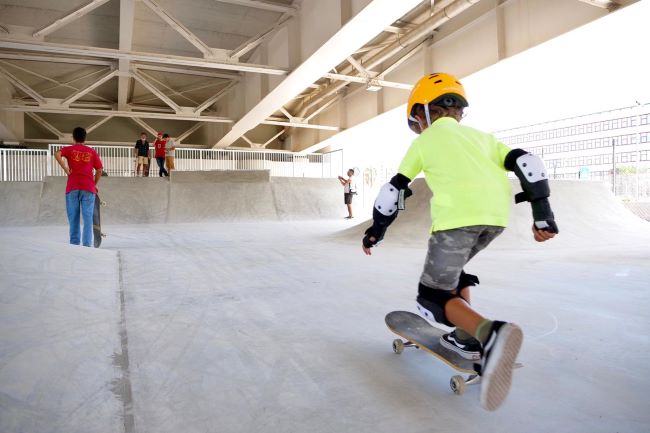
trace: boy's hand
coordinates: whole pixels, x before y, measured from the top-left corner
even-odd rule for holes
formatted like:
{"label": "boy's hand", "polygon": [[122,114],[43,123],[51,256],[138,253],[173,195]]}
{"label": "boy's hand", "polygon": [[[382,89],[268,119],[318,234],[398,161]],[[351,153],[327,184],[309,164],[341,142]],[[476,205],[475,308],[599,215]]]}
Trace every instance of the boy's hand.
{"label": "boy's hand", "polygon": [[362,245],[362,249],[366,255],[372,255],[372,253],[371,249],[377,242],[376,238],[373,236],[366,236],[363,238]]}
{"label": "boy's hand", "polygon": [[380,239],[373,233],[372,226],[365,231],[365,235],[362,240],[362,249],[366,255],[372,255],[371,248],[374,247],[378,243]]}
{"label": "boy's hand", "polygon": [[537,242],[543,242],[551,239],[556,236],[557,233],[553,233],[545,230],[537,229],[534,224],[532,227],[534,238]]}

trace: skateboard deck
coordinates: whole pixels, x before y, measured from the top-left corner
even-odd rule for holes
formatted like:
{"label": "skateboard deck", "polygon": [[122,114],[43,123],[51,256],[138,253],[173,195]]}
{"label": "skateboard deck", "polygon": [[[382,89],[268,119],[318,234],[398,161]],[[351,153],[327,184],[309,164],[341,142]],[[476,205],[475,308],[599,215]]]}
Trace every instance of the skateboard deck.
{"label": "skateboard deck", "polygon": [[[440,344],[440,337],[448,332],[433,326],[427,320],[416,314],[405,311],[393,311],[386,315],[385,320],[387,327],[394,333],[407,340],[406,347],[414,345],[432,354],[455,370],[472,375],[477,374],[474,368],[474,364],[478,362],[466,359],[454,352],[444,347]],[[396,353],[400,353],[399,344],[394,342],[398,347],[394,349]]]}
{"label": "skateboard deck", "polygon": [[101,223],[100,210],[102,203],[100,198],[96,193],[95,198],[93,216],[93,243],[95,248],[100,247],[102,240],[103,235],[101,229]]}
{"label": "skateboard deck", "polygon": [[[469,375],[466,378],[460,375],[450,377],[450,388],[457,395],[463,394],[466,385],[470,385],[480,383],[480,377],[474,368],[474,364],[480,362],[466,359],[441,345],[440,337],[447,332],[430,324],[427,320],[416,314],[405,311],[394,311],[386,314],[385,321],[389,330],[406,340],[397,339],[393,340],[393,351],[398,354],[402,353],[405,347],[413,347],[421,349],[433,355],[455,370]],[[515,362],[514,368],[519,368],[524,365]]]}

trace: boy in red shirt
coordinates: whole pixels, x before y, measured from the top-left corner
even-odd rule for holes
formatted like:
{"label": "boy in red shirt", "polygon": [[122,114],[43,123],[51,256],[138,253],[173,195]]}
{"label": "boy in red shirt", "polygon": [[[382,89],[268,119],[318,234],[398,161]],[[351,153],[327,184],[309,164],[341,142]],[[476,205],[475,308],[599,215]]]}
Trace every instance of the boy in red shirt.
{"label": "boy in red shirt", "polygon": [[[95,196],[97,192],[96,185],[101,178],[103,166],[100,157],[94,149],[85,145],[86,133],[85,129],[78,127],[73,130],[74,144],[63,148],[55,153],[55,158],[68,177],[66,189],[66,209],[70,227],[69,232],[71,245],[80,245],[80,212],[83,219],[83,232],[82,236],[83,246],[90,247],[93,243],[93,233],[92,228]],[[67,165],[63,159],[67,159]]]}
{"label": "boy in red shirt", "polygon": [[169,176],[169,174],[165,168],[165,164],[166,150],[165,152],[166,145],[166,141],[163,137],[163,133],[159,132],[157,136],[156,140],[154,144],[155,150],[155,156],[157,163],[159,167],[159,177],[165,176]]}

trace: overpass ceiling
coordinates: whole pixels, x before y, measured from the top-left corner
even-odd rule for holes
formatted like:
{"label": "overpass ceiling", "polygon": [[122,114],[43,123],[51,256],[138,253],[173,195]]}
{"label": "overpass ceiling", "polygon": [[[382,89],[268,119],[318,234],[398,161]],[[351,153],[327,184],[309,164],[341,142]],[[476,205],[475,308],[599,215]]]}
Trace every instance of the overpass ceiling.
{"label": "overpass ceiling", "polygon": [[[0,110],[44,114],[41,119],[67,118],[85,114],[100,118],[112,115],[146,120],[158,117],[194,122],[209,122],[230,125],[245,132],[226,138],[230,127],[226,127],[218,140],[222,146],[241,144],[243,133],[263,126],[266,145],[295,128],[328,128],[310,123],[317,114],[332,105],[340,89],[379,88],[409,89],[406,83],[386,81],[385,76],[404,62],[441,27],[454,20],[456,16],[482,2],[488,13],[509,0],[416,0],[407,12],[390,17],[391,25],[379,30],[358,48],[344,54],[334,68],[324,65],[319,75],[294,94],[286,94],[276,98],[273,112],[260,111],[258,116],[241,125],[242,109],[228,106],[234,102],[228,95],[236,91],[242,96],[249,76],[279,77],[280,83],[295,79],[290,69],[259,60],[263,44],[315,2],[305,0],[0,0],[0,77],[12,85],[12,99],[1,101]],[[624,6],[635,1],[567,0],[582,4],[584,8]],[[342,11],[344,4],[368,4],[369,0],[331,0]],[[302,56],[301,62],[319,62],[312,54]],[[132,25],[120,27],[121,20]],[[251,146],[258,146],[244,137]],[[131,49],[119,49],[124,44]],[[304,39],[307,35],[293,35]]]}

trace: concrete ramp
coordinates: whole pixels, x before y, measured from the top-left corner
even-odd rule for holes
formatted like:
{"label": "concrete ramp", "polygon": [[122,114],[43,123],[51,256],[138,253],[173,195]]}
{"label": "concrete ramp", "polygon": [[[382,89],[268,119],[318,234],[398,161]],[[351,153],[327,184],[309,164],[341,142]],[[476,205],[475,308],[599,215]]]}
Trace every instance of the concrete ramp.
{"label": "concrete ramp", "polygon": [[43,186],[42,182],[0,182],[0,221],[4,225],[33,225],[37,223],[38,218],[41,194]]}
{"label": "concrete ramp", "polygon": [[318,219],[341,218],[345,213],[343,201],[343,189],[337,179],[297,178],[286,178],[276,177],[271,179],[271,184],[275,206],[279,219]]}
{"label": "concrete ramp", "polygon": [[[99,185],[99,195],[106,204],[102,209],[102,225],[202,222],[268,221],[289,220],[314,220],[339,217],[343,214],[342,189],[336,179],[292,178],[271,178],[268,170],[253,171],[226,171],[174,172],[171,178],[150,177],[146,178],[129,178],[103,177]],[[7,225],[67,225],[64,194],[67,179],[63,177],[46,177],[43,182],[14,182],[0,183],[0,198],[2,202],[0,213],[0,223]]]}
{"label": "concrete ramp", "polygon": [[[650,224],[633,214],[615,197],[603,183],[587,181],[551,181],[551,202],[561,234],[552,243],[557,246],[636,242],[642,239],[650,240]],[[416,179],[412,185],[414,195],[406,201],[406,210],[401,212],[389,229],[384,241],[390,243],[426,246],[431,223],[430,214],[430,200],[432,195],[423,179]],[[531,235],[532,217],[530,203],[522,203],[515,205],[513,200],[510,223],[505,231],[494,243],[495,247],[513,248],[536,244]],[[367,221],[341,233],[341,237],[360,241],[366,228],[372,223]],[[513,194],[521,191],[518,181],[512,180]]]}
{"label": "concrete ramp", "polygon": [[214,171],[210,172],[195,172],[191,173],[183,172],[173,173],[170,185],[170,204],[168,214],[168,222],[201,222],[205,221],[220,222],[277,220],[277,214],[274,204],[268,171],[232,171],[226,172]]}

